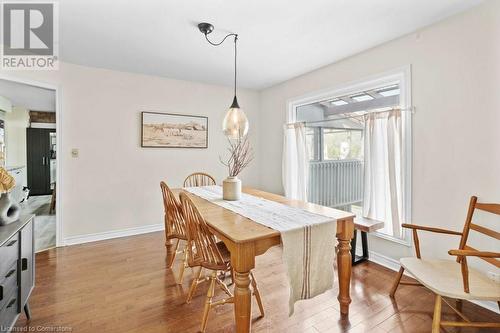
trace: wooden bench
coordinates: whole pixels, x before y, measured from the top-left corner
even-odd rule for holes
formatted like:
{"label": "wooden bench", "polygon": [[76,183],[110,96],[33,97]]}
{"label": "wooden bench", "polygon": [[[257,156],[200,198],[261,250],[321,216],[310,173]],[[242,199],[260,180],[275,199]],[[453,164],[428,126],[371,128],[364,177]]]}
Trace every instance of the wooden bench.
{"label": "wooden bench", "polygon": [[[369,258],[368,245],[367,237],[367,233],[375,231],[380,229],[384,227],[384,222],[382,222],[365,218],[355,218],[354,221],[355,228],[354,232],[354,236],[351,242],[351,250],[352,264],[355,265],[365,261]],[[362,256],[356,256],[356,251],[357,235],[359,230],[361,232],[362,250]]]}

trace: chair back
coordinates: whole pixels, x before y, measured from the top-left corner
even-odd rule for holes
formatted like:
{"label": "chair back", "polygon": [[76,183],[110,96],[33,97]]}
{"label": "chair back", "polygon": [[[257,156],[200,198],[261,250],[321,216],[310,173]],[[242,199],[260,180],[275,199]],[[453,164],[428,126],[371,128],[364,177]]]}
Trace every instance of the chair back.
{"label": "chair back", "polygon": [[181,205],[171,190],[164,181],[160,181],[160,187],[162,192],[164,207],[165,215],[164,213],[165,230],[167,239],[175,238],[180,239],[187,240],[185,222],[183,217]]}
{"label": "chair back", "polygon": [[[464,227],[460,243],[459,249],[463,250],[480,251],[476,249],[471,247],[467,243],[468,237],[471,230],[478,232],[490,237],[500,240],[500,233],[496,231],[479,225],[473,222],[473,216],[476,209],[491,213],[493,214],[500,215],[500,204],[488,203],[479,203],[476,196],[471,196],[470,203]],[[495,258],[485,257],[478,257],[495,266],[500,269],[500,260]],[[459,256],[456,261],[460,262],[463,260],[463,257]]]}
{"label": "chair back", "polygon": [[216,182],[214,178],[208,174],[201,172],[197,172],[190,175],[185,179],[184,183],[184,187],[194,187],[205,186],[216,185]]}
{"label": "chair back", "polygon": [[206,222],[195,205],[186,193],[181,192],[180,197],[182,208],[186,223],[187,228],[188,250],[188,258],[190,266],[201,266],[209,269],[218,270],[226,269],[226,266],[223,257],[218,248],[214,234],[210,230]]}

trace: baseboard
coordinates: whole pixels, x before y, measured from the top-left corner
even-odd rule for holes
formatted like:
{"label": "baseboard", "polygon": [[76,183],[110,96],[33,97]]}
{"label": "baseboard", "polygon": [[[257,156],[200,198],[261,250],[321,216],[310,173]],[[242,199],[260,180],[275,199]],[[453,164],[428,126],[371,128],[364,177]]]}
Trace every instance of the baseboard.
{"label": "baseboard", "polygon": [[66,237],[63,241],[64,246],[67,246],[80,244],[98,241],[116,238],[125,237],[148,233],[160,231],[164,230],[164,224],[157,224],[144,226],[125,229],[85,235],[77,236]]}
{"label": "baseboard", "polygon": [[[381,254],[373,251],[369,250],[369,258],[368,260],[378,264],[392,270],[397,271],[400,269],[399,261]],[[489,310],[496,313],[500,314],[500,311],[496,302],[490,301],[469,301]],[[358,253],[362,252],[361,247],[357,247],[357,251]],[[410,274],[405,273],[404,275],[411,276]]]}
{"label": "baseboard", "polygon": [[[369,261],[371,261],[385,267],[395,271],[399,271],[400,267],[399,261],[373,251],[369,250]],[[356,250],[357,253],[361,253],[362,251],[361,247],[357,247]]]}

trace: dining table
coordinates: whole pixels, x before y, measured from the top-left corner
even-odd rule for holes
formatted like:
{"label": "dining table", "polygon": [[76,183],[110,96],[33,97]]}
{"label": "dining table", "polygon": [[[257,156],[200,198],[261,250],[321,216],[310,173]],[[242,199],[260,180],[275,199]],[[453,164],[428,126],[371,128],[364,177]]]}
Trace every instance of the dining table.
{"label": "dining table", "polygon": [[[214,234],[224,243],[230,252],[231,264],[234,270],[234,309],[236,333],[251,332],[251,305],[250,272],[255,266],[255,257],[265,253],[268,249],[281,243],[280,232],[245,217],[193,194],[188,193],[194,203]],[[338,300],[340,304],[341,316],[348,317],[350,300],[350,285],[352,264],[351,260],[350,243],[354,235],[354,214],[329,207],[298,200],[289,199],[280,195],[248,187],[243,187],[242,192],[251,195],[308,211],[315,214],[333,217],[337,225],[336,232],[337,244],[336,249],[338,280]],[[167,243],[167,261],[173,256],[175,250],[173,244]],[[180,192],[185,190],[180,188],[172,190],[177,197]]]}

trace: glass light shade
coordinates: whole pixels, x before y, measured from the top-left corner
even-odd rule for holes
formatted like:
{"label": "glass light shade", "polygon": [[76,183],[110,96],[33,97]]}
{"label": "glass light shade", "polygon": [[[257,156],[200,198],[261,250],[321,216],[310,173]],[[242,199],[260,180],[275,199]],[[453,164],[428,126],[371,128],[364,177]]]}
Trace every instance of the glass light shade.
{"label": "glass light shade", "polygon": [[249,122],[243,110],[239,106],[235,96],[233,103],[228,111],[225,116],[223,122],[223,133],[228,137],[232,139],[236,139],[240,138],[244,136],[248,133],[249,126]]}

